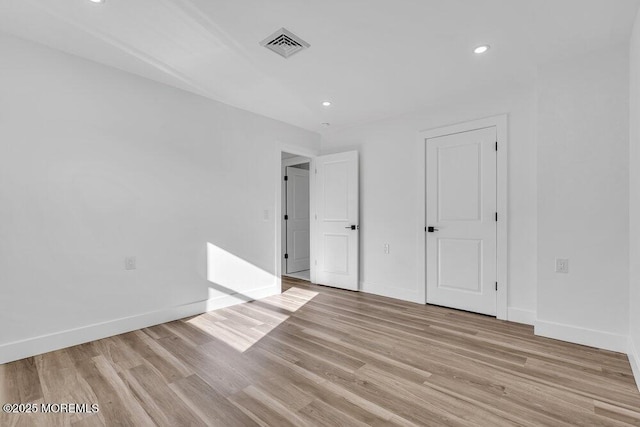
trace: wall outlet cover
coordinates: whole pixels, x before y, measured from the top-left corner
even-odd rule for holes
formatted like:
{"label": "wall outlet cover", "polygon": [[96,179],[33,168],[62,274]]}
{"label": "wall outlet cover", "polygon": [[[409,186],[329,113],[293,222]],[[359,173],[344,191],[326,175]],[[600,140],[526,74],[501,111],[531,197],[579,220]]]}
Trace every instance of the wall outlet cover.
{"label": "wall outlet cover", "polygon": [[135,270],[136,268],[136,257],[125,257],[125,270]]}
{"label": "wall outlet cover", "polygon": [[562,273],[566,274],[569,273],[569,260],[567,259],[562,259],[556,258],[556,264],[555,271],[558,273]]}

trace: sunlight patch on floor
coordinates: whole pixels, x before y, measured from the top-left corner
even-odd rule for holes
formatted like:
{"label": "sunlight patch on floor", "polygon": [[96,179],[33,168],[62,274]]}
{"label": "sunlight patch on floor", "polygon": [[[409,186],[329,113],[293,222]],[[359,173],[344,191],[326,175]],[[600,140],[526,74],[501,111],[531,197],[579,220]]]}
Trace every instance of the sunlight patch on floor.
{"label": "sunlight patch on floor", "polygon": [[293,287],[282,293],[252,302],[244,303],[202,314],[186,321],[191,325],[214,337],[240,352],[244,352],[288,319],[294,313],[315,297],[319,293],[294,287]]}

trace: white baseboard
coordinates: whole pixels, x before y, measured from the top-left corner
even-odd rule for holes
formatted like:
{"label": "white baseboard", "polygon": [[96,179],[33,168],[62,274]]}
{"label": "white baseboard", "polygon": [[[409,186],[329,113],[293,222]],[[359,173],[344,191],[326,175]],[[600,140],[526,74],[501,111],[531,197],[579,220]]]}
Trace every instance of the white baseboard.
{"label": "white baseboard", "polygon": [[507,320],[513,322],[530,325],[534,325],[536,321],[536,312],[532,310],[528,310],[512,307],[508,308]]}
{"label": "white baseboard", "polygon": [[238,294],[226,295],[210,299],[168,308],[163,310],[155,311],[93,324],[58,332],[0,345],[0,364],[2,364],[32,356],[124,333],[168,322],[245,302],[281,293],[281,288],[279,284],[269,286],[248,291]]}
{"label": "white baseboard", "polygon": [[418,294],[419,292],[385,286],[381,286],[361,281],[359,285],[359,289],[360,291],[376,295],[387,297],[420,304],[424,304],[424,297]]}
{"label": "white baseboard", "polygon": [[628,352],[627,352],[629,360],[636,383],[636,384],[640,392],[640,348],[636,346],[634,340],[629,336],[628,343]]}
{"label": "white baseboard", "polygon": [[537,335],[569,342],[627,354],[628,346],[628,336],[603,331],[588,329],[559,323],[536,320],[534,326],[534,333]]}

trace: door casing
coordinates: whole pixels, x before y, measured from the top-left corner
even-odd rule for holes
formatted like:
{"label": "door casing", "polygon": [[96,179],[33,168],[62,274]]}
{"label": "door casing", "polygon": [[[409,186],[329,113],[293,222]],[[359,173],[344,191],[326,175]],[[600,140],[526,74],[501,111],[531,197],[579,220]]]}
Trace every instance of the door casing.
{"label": "door casing", "polygon": [[[317,179],[316,171],[318,162],[317,159],[320,155],[319,151],[285,144],[277,144],[277,149],[275,153],[277,157],[277,170],[274,175],[275,179],[275,183],[276,203],[274,216],[276,228],[275,237],[275,260],[276,282],[280,287],[282,284],[282,278],[285,268],[282,248],[283,244],[283,193],[285,188],[283,178],[283,166],[288,166],[298,163],[304,163],[299,159],[282,159],[282,152],[284,152],[306,158],[304,162],[309,161],[309,165],[310,172],[309,176],[310,188],[309,194],[311,219],[310,224],[310,282],[316,284],[317,278],[318,238],[318,222],[316,218],[318,198]],[[359,270],[359,262],[357,267]]]}
{"label": "door casing", "polygon": [[418,155],[416,156],[419,174],[418,181],[418,209],[416,223],[416,260],[418,268],[417,281],[417,288],[422,294],[422,300],[426,304],[426,220],[426,139],[433,138],[495,126],[496,128],[498,145],[496,178],[497,182],[497,209],[498,213],[497,234],[497,263],[496,267],[498,284],[496,318],[508,321],[508,237],[508,211],[507,207],[508,171],[507,159],[508,147],[508,115],[500,115],[419,132],[417,140]]}
{"label": "door casing", "polygon": [[[286,144],[278,144],[277,149],[274,154],[277,158],[277,168],[274,172],[274,182],[276,198],[275,211],[274,216],[276,228],[275,239],[275,265],[276,279],[281,287],[282,275],[284,271],[283,264],[282,239],[283,229],[282,225],[283,213],[282,205],[284,188],[282,166],[286,166],[287,162],[281,158],[283,152],[294,154],[309,159],[310,171],[315,170],[315,157],[319,155],[319,151]],[[310,221],[310,279],[311,283],[316,283],[314,259],[316,259],[315,248],[315,234],[316,226],[315,221]],[[310,212],[316,212],[315,202],[315,175],[310,172],[310,188],[309,192],[310,202]]]}
{"label": "door casing", "polygon": [[[310,230],[311,218],[309,192],[310,176],[310,169],[296,169],[297,164],[290,166],[283,166],[283,172],[288,179],[285,183],[285,188],[286,198],[283,192],[283,208],[288,219],[283,219],[283,230],[287,231],[282,234],[283,242],[283,252],[288,253],[288,258],[284,260],[283,273],[291,273],[303,270],[310,270],[310,257],[298,258],[299,253],[296,251],[297,247],[294,242],[296,241],[295,232],[306,231],[302,228],[306,224],[307,243],[303,245],[310,251]],[[306,177],[306,195],[307,199],[306,203],[297,204],[297,178]],[[308,216],[301,219],[297,217],[298,210],[296,206],[302,206],[306,206]],[[310,167],[310,161],[305,158],[300,158],[305,160],[302,164],[306,164]]]}

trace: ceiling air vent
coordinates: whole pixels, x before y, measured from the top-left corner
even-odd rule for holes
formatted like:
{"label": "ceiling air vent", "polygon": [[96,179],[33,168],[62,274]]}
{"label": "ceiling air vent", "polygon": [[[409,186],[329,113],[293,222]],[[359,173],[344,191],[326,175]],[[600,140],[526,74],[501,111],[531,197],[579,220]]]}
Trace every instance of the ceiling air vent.
{"label": "ceiling air vent", "polygon": [[275,52],[285,58],[287,58],[300,51],[309,47],[309,44],[294,34],[284,28],[281,28],[260,43],[263,46]]}

